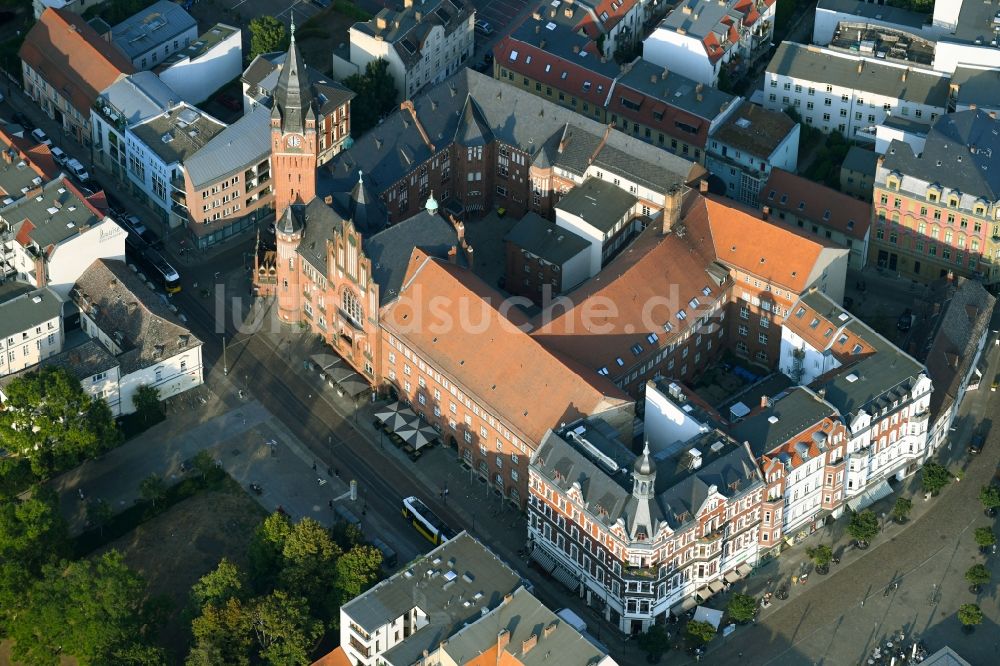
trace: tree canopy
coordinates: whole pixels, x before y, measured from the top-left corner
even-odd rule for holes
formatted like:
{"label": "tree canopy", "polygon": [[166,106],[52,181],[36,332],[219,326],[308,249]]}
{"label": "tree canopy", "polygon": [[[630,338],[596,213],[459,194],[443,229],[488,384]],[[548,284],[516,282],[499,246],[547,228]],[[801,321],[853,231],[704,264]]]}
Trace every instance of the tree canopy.
{"label": "tree canopy", "polygon": [[979,494],[979,498],[985,509],[989,511],[1000,507],[1000,486],[990,484],[982,487]]}
{"label": "tree canopy", "polygon": [[380,119],[395,109],[397,104],[397,93],[394,80],[388,69],[388,62],[380,58],[368,63],[363,74],[354,74],[344,79],[343,84],[355,92],[356,96],[351,103],[351,133],[353,137],[359,137],[377,125]]}
{"label": "tree canopy", "polygon": [[847,531],[851,537],[860,542],[869,542],[879,531],[878,519],[872,510],[864,510],[864,511],[853,513],[847,527]]}
{"label": "tree canopy", "polygon": [[750,595],[737,593],[732,596],[728,605],[728,611],[730,616],[734,621],[742,623],[748,622],[754,618],[757,610],[757,602],[756,598]]}
{"label": "tree canopy", "polygon": [[72,655],[82,664],[99,664],[122,663],[126,656],[132,663],[157,664],[164,662],[162,653],[151,645],[150,627],[145,620],[144,609],[146,589],[144,580],[126,565],[121,553],[110,551],[97,558],[46,566],[40,579],[28,588],[19,603],[16,622],[9,623],[9,635],[14,641],[12,657],[17,661],[45,666],[58,664],[62,654]]}
{"label": "tree canopy", "polygon": [[935,462],[931,461],[924,464],[922,472],[922,483],[924,490],[936,495],[950,482],[951,476],[950,472],[943,466]]}
{"label": "tree canopy", "polygon": [[250,38],[250,50],[249,59],[252,60],[259,55],[276,51],[286,50],[289,45],[289,36],[283,23],[273,16],[264,15],[255,17],[249,22]]}
{"label": "tree canopy", "polygon": [[977,588],[988,583],[991,579],[991,571],[984,565],[979,563],[972,566],[965,572],[964,577],[970,585]]}
{"label": "tree canopy", "polygon": [[967,603],[959,607],[958,614],[958,619],[965,627],[974,627],[982,622],[983,614],[979,606],[975,604]]}
{"label": "tree canopy", "polygon": [[905,497],[898,497],[893,507],[892,512],[893,518],[898,522],[904,522],[912,509],[912,500]]}
{"label": "tree canopy", "polygon": [[977,545],[983,548],[991,546],[997,543],[997,539],[996,536],[990,527],[981,527],[975,529],[974,536]]}
{"label": "tree canopy", "polygon": [[163,408],[160,398],[159,388],[147,385],[140,385],[132,397],[133,406],[135,407],[136,412],[145,424],[156,423],[163,415]]}
{"label": "tree canopy", "polygon": [[700,644],[705,644],[711,641],[717,633],[715,628],[710,622],[693,620],[688,622],[686,631],[689,637],[690,637]]}
{"label": "tree canopy", "polygon": [[84,460],[104,452],[119,442],[121,438],[109,407],[102,399],[96,399],[84,392],[79,381],[64,369],[48,367],[12,380],[5,390],[7,398],[4,411],[0,413],[0,447],[29,460],[33,472],[42,477],[74,467]]}

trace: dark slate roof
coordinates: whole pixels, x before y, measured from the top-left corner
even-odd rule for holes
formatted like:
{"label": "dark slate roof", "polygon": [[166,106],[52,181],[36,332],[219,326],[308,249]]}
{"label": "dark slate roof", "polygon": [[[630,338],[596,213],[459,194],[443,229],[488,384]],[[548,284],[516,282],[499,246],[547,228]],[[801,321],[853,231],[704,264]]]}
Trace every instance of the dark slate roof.
{"label": "dark slate roof", "polygon": [[561,228],[532,211],[525,215],[508,233],[504,239],[550,263],[561,266],[579,253],[587,251],[590,246],[590,242],[568,229]]}
{"label": "dark slate roof", "polygon": [[874,151],[866,149],[860,146],[851,146],[842,164],[842,168],[845,169],[874,177],[876,169],[876,165],[878,156]]}
{"label": "dark slate roof", "polygon": [[632,194],[606,181],[596,178],[588,178],[579,186],[574,188],[560,199],[557,209],[578,217],[601,232],[609,233],[617,222],[627,215],[639,200]]}
{"label": "dark slate roof", "polygon": [[5,376],[0,379],[0,388],[6,387],[15,379],[42,368],[53,367],[64,369],[81,381],[88,379],[99,373],[107,371],[119,366],[117,359],[96,339],[88,338],[84,343],[42,360],[39,364]]}
{"label": "dark slate roof", "polygon": [[309,88],[309,78],[304,61],[298,49],[295,39],[293,26],[289,50],[280,72],[274,92],[274,105],[272,109],[272,118],[280,118],[283,130],[303,132],[307,121],[315,121],[315,113]]}
{"label": "dark slate roof", "polygon": [[[251,88],[257,88],[257,91],[248,90],[254,99],[263,100],[267,105],[272,103],[275,88],[287,57],[286,52],[273,52],[257,56],[244,71],[241,80]],[[312,95],[312,103],[321,115],[325,115],[337,109],[355,96],[353,91],[328,77],[318,70],[306,64],[305,68]]]}
{"label": "dark slate roof", "polygon": [[373,280],[379,285],[380,305],[394,299],[399,293],[414,248],[419,247],[432,257],[447,259],[449,249],[458,245],[458,240],[454,226],[439,215],[430,213],[425,210],[372,236],[363,239],[363,251],[372,263]]}
{"label": "dark slate roof", "polygon": [[[576,482],[594,518],[610,526],[620,518],[630,527],[637,514],[646,510],[654,522],[666,520],[672,529],[677,529],[690,522],[707,497],[711,486],[728,497],[745,493],[763,482],[752,453],[717,431],[709,431],[686,443],[684,452],[668,457],[656,454],[655,498],[647,508],[638,506],[643,502],[632,494],[633,469],[637,456],[620,443],[610,426],[595,418],[566,426],[559,434],[551,432],[546,435],[531,462],[532,467],[556,486],[568,491]],[[703,463],[699,468],[692,465],[691,447],[699,449]]]}
{"label": "dark slate roof", "polygon": [[[437,26],[442,26],[446,35],[450,35],[457,30],[463,30],[466,23],[475,10],[474,6],[466,0],[422,0],[407,7],[401,7],[402,3],[396,3],[397,11],[385,6],[376,16],[366,22],[355,23],[351,29],[392,44],[402,62],[412,65],[428,54],[425,50],[426,40],[431,30]],[[385,21],[385,28],[378,28],[379,21]]]}
{"label": "dark slate roof", "polygon": [[317,197],[304,205],[300,204],[289,206],[278,225],[278,231],[284,233],[294,233],[301,229],[302,239],[297,248],[297,253],[323,275],[327,275],[327,240],[331,239],[335,228],[340,228],[343,218],[329,205]]}
{"label": "dark slate roof", "polygon": [[934,420],[952,405],[957,397],[962,381],[968,376],[980,342],[987,333],[996,300],[979,282],[962,278],[953,281],[945,279],[935,283],[932,295],[927,301],[927,309],[917,317],[924,320],[914,334],[916,340],[926,335],[926,344],[917,356],[927,367],[929,376],[933,382],[934,390],[931,395],[930,410]]}
{"label": "dark slate roof", "polygon": [[1000,164],[993,161],[994,154],[1000,159],[1000,122],[981,110],[969,110],[945,115],[938,119],[927,134],[923,152],[919,157],[904,148],[903,142],[893,141],[890,147],[896,149],[888,152],[883,163],[884,169],[898,171],[906,176],[915,177],[930,183],[938,183],[945,187],[956,189],[965,194],[984,197],[991,201],[1000,200]]}
{"label": "dark slate roof", "polygon": [[796,127],[796,123],[783,111],[769,110],[745,100],[714,133],[711,137],[732,147],[764,159],[769,159],[773,153]]}
{"label": "dark slate roof", "polygon": [[825,294],[817,290],[802,297],[800,301],[831,322],[845,322],[842,328],[853,338],[859,338],[874,348],[874,352],[861,355],[854,361],[841,366],[835,370],[819,377],[809,385],[815,391],[823,390],[825,400],[832,404],[850,423],[861,409],[870,414],[897,400],[912,387],[919,375],[924,373],[924,366],[860,320],[855,318]]}
{"label": "dark slate roof", "polygon": [[[359,171],[363,171],[366,181],[380,194],[455,140],[466,117],[463,113],[468,97],[479,112],[478,116],[496,139],[536,157],[544,145],[551,144],[545,160],[581,174],[589,163],[615,170],[654,190],[662,191],[679,182],[689,182],[704,171],[701,167],[669,152],[606,126],[568,109],[469,69],[463,69],[441,83],[422,92],[412,100],[416,114],[427,136],[426,143],[409,110],[397,111],[326,164],[338,191],[347,191],[354,186]],[[602,149],[594,156],[606,132],[608,136]],[[568,139],[560,153],[559,138]]]}
{"label": "dark slate roof", "polygon": [[1000,71],[992,68],[986,69],[958,66],[951,78],[951,85],[957,88],[956,102],[960,105],[973,105],[977,107],[994,108],[1000,105]]}
{"label": "dark slate roof", "polygon": [[730,430],[736,439],[747,442],[756,457],[764,456],[824,419],[830,417],[834,418],[838,416],[837,410],[809,389],[802,387],[795,387],[785,393],[774,396],[770,399],[769,406],[756,412],[737,423]]}

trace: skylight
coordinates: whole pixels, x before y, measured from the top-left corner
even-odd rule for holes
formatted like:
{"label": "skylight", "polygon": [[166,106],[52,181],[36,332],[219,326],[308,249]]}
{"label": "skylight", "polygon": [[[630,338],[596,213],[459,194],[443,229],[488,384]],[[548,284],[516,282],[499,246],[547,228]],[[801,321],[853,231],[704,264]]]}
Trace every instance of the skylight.
{"label": "skylight", "polygon": [[518,57],[519,54],[517,50],[512,50],[509,56],[510,60],[512,61],[516,61]]}

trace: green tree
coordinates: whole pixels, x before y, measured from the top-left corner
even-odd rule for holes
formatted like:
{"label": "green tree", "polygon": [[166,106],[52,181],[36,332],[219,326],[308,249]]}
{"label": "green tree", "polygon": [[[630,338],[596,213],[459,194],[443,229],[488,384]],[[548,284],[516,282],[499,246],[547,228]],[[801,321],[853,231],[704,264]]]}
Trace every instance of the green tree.
{"label": "green tree", "polygon": [[147,385],[140,385],[132,397],[133,405],[137,413],[141,418],[144,424],[157,423],[163,416],[163,408],[160,398],[159,388]]}
{"label": "green tree", "polygon": [[249,552],[249,568],[251,580],[258,590],[264,590],[269,589],[280,573],[284,565],[283,554],[285,540],[291,530],[291,525],[286,515],[276,512],[267,517],[256,529],[250,543]]}
{"label": "green tree", "polygon": [[376,547],[369,545],[360,545],[353,548],[338,559],[336,565],[336,587],[340,604],[345,603],[358,595],[379,580],[382,561],[382,554]]}
{"label": "green tree", "polygon": [[204,482],[209,482],[219,474],[219,469],[211,454],[206,450],[201,450],[192,458],[192,465]]}
{"label": "green tree", "polygon": [[997,543],[997,538],[991,528],[986,527],[975,528],[974,537],[977,545],[983,549],[990,547]]}
{"label": "green tree", "polygon": [[287,50],[289,43],[289,36],[283,23],[273,16],[264,15],[253,18],[249,23],[250,37],[250,52],[249,59],[252,60],[259,55],[272,52]]}
{"label": "green tree", "polygon": [[909,498],[903,497],[898,497],[891,512],[893,517],[896,522],[901,523],[905,522],[912,508],[912,502]]}
{"label": "green tree", "polygon": [[670,642],[664,625],[654,623],[649,629],[638,637],[638,642],[640,649],[647,653],[651,657],[658,657],[671,648]]}
{"label": "green tree", "polygon": [[962,625],[970,630],[981,623],[983,619],[983,614],[979,606],[975,604],[968,603],[962,605],[958,610],[958,618]]}
{"label": "green tree", "polygon": [[88,501],[86,509],[87,520],[89,524],[98,528],[101,536],[103,536],[103,529],[113,516],[113,510],[111,505],[103,499],[97,498]]}
{"label": "green tree", "polygon": [[155,510],[156,503],[164,498],[167,492],[167,487],[166,483],[162,477],[156,474],[151,474],[144,479],[140,484],[140,493],[143,499],[150,502]]}
{"label": "green tree", "polygon": [[43,565],[66,553],[67,541],[66,525],[59,510],[58,499],[54,492],[48,487],[37,488],[32,497],[25,499],[0,502],[0,562],[14,563],[34,574],[38,574]]}
{"label": "green tree", "polygon": [[314,519],[304,518],[290,527],[285,537],[281,551],[281,570],[278,578],[281,586],[293,596],[306,599],[313,614],[325,618],[332,617],[337,611],[335,591],[342,551],[332,538],[329,531]]}
{"label": "green tree", "polygon": [[151,652],[140,650],[141,646],[151,644],[150,627],[144,615],[145,581],[125,564],[122,555],[116,551],[109,551],[99,557],[45,567],[42,577],[28,589],[21,600],[16,622],[10,623],[10,636],[14,642],[12,655],[15,661],[43,666],[56,665],[63,654],[74,656],[81,664],[100,664],[121,663],[114,654],[144,654],[148,664]]}
{"label": "green tree", "polygon": [[984,565],[980,563],[972,566],[965,572],[964,576],[967,581],[975,592],[978,592],[981,587],[989,582],[991,578],[991,571]]}
{"label": "green tree", "polygon": [[985,510],[992,514],[1000,505],[1000,486],[990,484],[982,487],[979,494],[979,498]]}
{"label": "green tree", "polygon": [[309,653],[323,633],[322,624],[309,615],[306,599],[292,597],[282,590],[276,590],[269,595],[258,600],[249,612],[250,625],[258,646],[261,659],[266,663],[275,666],[286,666],[311,663]]}
{"label": "green tree", "polygon": [[7,400],[0,415],[0,448],[29,460],[33,472],[41,477],[74,467],[84,460],[98,455],[118,443],[121,438],[110,409],[103,400],[94,398],[84,392],[78,379],[62,368],[48,367],[12,380],[5,389]]}
{"label": "green tree", "polygon": [[757,602],[756,598],[750,595],[737,593],[732,596],[728,605],[728,611],[731,619],[739,623],[743,623],[748,622],[753,619],[757,611]]}
{"label": "green tree", "polygon": [[704,645],[711,641],[717,633],[715,628],[712,624],[708,622],[692,620],[687,625],[687,635],[699,645]]}
{"label": "green tree", "polygon": [[814,562],[817,571],[824,571],[828,570],[829,565],[833,558],[833,553],[831,548],[825,544],[821,544],[807,549],[807,556]]}
{"label": "green tree", "polygon": [[852,513],[847,529],[849,535],[861,544],[867,545],[879,531],[878,517],[870,510],[864,510],[864,511]]}
{"label": "green tree", "polygon": [[922,472],[922,484],[925,491],[936,495],[950,482],[951,476],[950,472],[943,466],[935,462],[928,462],[924,464]]}
{"label": "green tree", "polygon": [[227,559],[223,558],[215,569],[201,577],[192,587],[191,594],[193,604],[200,610],[211,603],[218,606],[227,603],[230,598],[242,599],[245,592],[244,576],[236,564]]}
{"label": "green tree", "polygon": [[395,109],[397,104],[397,93],[394,80],[388,69],[388,64],[386,60],[379,58],[367,64],[364,74],[354,74],[344,79],[343,84],[355,92],[356,96],[351,103],[351,132],[353,137],[359,137],[377,125],[380,119]]}
{"label": "green tree", "polygon": [[187,666],[214,666],[221,664],[236,666],[247,666],[250,662],[253,640],[250,628],[250,618],[248,610],[238,598],[232,597],[220,605],[209,603],[204,607],[201,614],[192,621],[193,644],[186,661]]}

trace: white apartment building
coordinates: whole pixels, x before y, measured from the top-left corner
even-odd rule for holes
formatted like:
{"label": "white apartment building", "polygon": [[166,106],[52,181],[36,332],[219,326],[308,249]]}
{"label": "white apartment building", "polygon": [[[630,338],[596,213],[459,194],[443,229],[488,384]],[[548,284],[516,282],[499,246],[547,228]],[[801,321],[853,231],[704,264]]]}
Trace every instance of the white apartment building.
{"label": "white apartment building", "polygon": [[242,49],[242,35],[240,29],[223,23],[217,23],[184,48],[169,55],[156,70],[162,81],[180,95],[175,100],[197,105],[206,100],[221,87],[241,74],[243,68]]}
{"label": "white apartment building", "polygon": [[369,21],[356,23],[350,29],[350,64],[342,63],[338,66],[338,57],[334,56],[334,74],[345,69],[363,72],[369,63],[380,58],[388,62],[388,70],[394,79],[400,101],[409,99],[426,85],[437,83],[459,70],[474,53],[474,33],[475,9],[468,0],[405,0],[402,12],[385,8]]}
{"label": "white apartment building", "polygon": [[46,288],[34,289],[18,283],[6,283],[2,288],[0,307],[0,376],[5,376],[32,366],[61,352],[64,342],[64,335],[62,314],[63,302],[54,292]]}
{"label": "white apartment building", "polygon": [[588,178],[579,186],[574,188],[561,199],[556,207],[556,226],[568,230],[590,242],[589,261],[589,276],[595,276],[611,256],[642,229],[642,223],[634,216],[639,201],[634,195],[606,181],[596,178]]}
{"label": "white apartment building", "polygon": [[827,48],[784,42],[778,48],[766,71],[763,94],[765,108],[776,110],[792,108],[802,117],[802,121],[827,133],[838,131],[850,140],[874,141],[877,128],[890,114],[929,125],[948,109],[949,79],[942,73],[897,62]]}
{"label": "white apartment building", "polygon": [[770,48],[773,35],[776,10],[776,0],[682,0],[643,42],[643,58],[659,66],[667,68],[707,86],[717,86],[720,74],[724,68],[733,67],[733,79],[743,74],[748,66]]}
{"label": "white apartment building", "polygon": [[753,207],[758,207],[760,192],[775,167],[794,173],[797,167],[800,127],[783,111],[768,110],[745,100],[710,136],[706,151],[706,168],[725,183],[727,196]]}
{"label": "white apartment building", "polygon": [[173,54],[186,48],[197,39],[197,22],[179,3],[168,0],[159,0],[112,27],[110,33],[110,40],[132,63],[136,69],[143,70],[155,68]]}
{"label": "white apartment building", "polygon": [[190,332],[161,300],[124,261],[97,260],[87,269],[74,284],[71,296],[80,310],[81,329],[90,337],[100,343],[115,360],[114,383],[111,375],[98,373],[91,380],[110,383],[102,392],[116,416],[135,412],[134,397],[140,386],[150,386],[157,389],[161,400],[201,385],[203,380],[202,342]]}
{"label": "white apartment building", "polygon": [[56,179],[28,192],[26,196],[0,209],[0,220],[7,232],[3,245],[8,276],[35,287],[48,287],[63,299],[67,298],[74,282],[97,259],[124,259],[126,232],[111,219],[103,215],[87,201],[79,191],[63,174]]}
{"label": "white apartment building", "polygon": [[779,369],[796,382],[809,386],[840,411],[848,432],[846,497],[855,509],[861,501],[887,491],[886,480],[892,476],[901,479],[915,471],[928,455],[929,409],[932,383],[923,365],[902,351],[820,292],[815,291],[802,296],[793,306],[783,325]]}
{"label": "white apartment building", "polygon": [[340,607],[340,643],[350,663],[356,666],[373,666],[377,665],[408,666],[420,662],[423,656],[439,648],[455,629],[473,622],[493,611],[521,586],[521,577],[476,539],[464,531],[411,563],[403,570]]}

